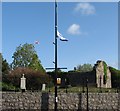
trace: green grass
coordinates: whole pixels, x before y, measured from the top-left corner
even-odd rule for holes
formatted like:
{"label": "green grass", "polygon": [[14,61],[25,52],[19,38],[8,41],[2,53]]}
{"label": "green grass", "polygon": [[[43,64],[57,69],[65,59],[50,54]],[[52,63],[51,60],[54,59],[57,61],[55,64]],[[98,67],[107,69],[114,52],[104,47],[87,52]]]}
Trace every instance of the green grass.
{"label": "green grass", "polygon": [[[74,93],[80,93],[78,92],[82,93],[83,91],[83,87],[69,87],[68,89],[67,87],[67,92],[68,92],[71,93],[69,92]],[[101,88],[101,92],[104,93],[109,93],[107,92],[112,93],[117,91],[117,89],[113,88],[108,88],[110,89],[106,88]],[[91,93],[96,93],[100,92],[100,88],[92,87],[88,87],[88,91]],[[58,92],[62,92],[65,93],[66,92],[66,88],[59,88],[58,86]],[[51,87],[50,90],[50,92],[54,92],[54,87]],[[45,92],[49,92],[49,88],[47,88]],[[86,86],[85,88],[84,86],[84,91],[87,92]]]}

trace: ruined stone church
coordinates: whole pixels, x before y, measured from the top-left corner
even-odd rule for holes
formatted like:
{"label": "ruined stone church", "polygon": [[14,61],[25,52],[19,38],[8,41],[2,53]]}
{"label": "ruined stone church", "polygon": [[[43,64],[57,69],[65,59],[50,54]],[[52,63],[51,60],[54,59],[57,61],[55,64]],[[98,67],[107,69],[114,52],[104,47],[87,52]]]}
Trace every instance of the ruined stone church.
{"label": "ruined stone church", "polygon": [[69,80],[70,85],[73,86],[77,86],[85,84],[86,80],[87,77],[89,86],[92,86],[104,88],[112,88],[111,73],[109,67],[104,61],[100,60],[98,60],[94,66],[93,69],[93,71],[87,72],[68,72],[68,76],[67,76]]}
{"label": "ruined stone church", "polygon": [[97,61],[96,65],[95,63],[96,77],[96,81],[97,87],[109,88],[113,87],[111,85],[111,73],[108,66],[107,65],[104,61]]}

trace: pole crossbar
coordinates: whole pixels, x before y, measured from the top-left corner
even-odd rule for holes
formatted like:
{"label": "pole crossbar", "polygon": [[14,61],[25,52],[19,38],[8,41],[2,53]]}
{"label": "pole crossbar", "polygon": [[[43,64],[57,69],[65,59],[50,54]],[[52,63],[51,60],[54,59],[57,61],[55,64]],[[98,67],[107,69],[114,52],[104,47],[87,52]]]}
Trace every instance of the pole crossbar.
{"label": "pole crossbar", "polygon": [[[46,70],[52,70],[56,68],[54,68],[46,68]],[[68,69],[66,68],[57,68],[58,70],[61,69]]]}

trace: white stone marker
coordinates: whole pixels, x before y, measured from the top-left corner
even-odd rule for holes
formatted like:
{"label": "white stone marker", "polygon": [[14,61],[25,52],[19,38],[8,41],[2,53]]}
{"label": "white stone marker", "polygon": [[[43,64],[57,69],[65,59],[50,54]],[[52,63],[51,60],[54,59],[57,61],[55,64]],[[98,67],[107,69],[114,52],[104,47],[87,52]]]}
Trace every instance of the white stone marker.
{"label": "white stone marker", "polygon": [[21,79],[20,87],[23,93],[24,91],[25,93],[26,87],[26,78],[24,77],[24,73]]}
{"label": "white stone marker", "polygon": [[45,91],[46,84],[42,84],[42,91]]}

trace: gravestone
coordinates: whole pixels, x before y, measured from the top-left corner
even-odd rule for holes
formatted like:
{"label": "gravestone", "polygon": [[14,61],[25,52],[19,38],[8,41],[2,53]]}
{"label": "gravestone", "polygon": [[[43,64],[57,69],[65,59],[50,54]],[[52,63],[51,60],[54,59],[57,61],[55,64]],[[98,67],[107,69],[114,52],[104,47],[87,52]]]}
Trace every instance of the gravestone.
{"label": "gravestone", "polygon": [[107,88],[111,88],[112,87],[111,84],[111,73],[108,66],[107,65],[104,61],[97,61],[96,65],[95,63],[96,77],[96,81],[97,87]]}

